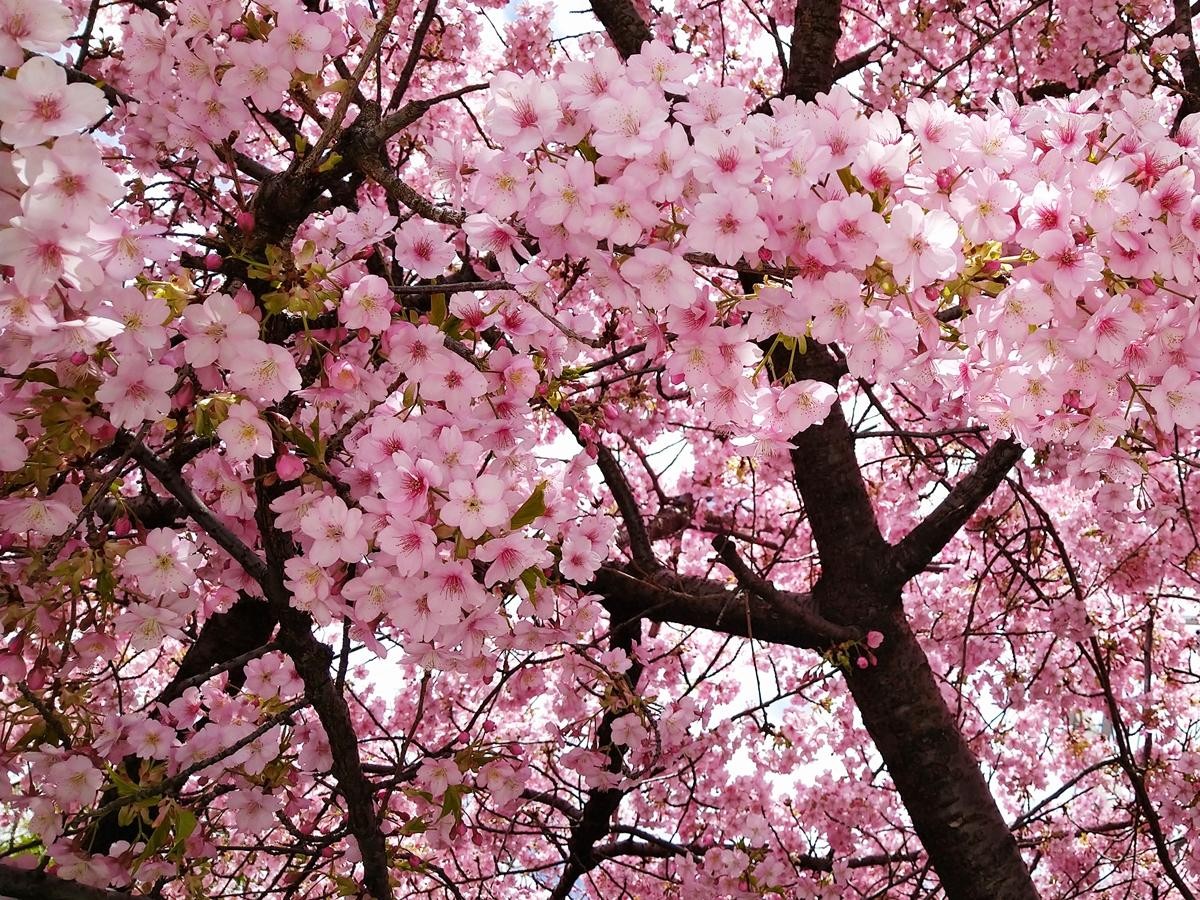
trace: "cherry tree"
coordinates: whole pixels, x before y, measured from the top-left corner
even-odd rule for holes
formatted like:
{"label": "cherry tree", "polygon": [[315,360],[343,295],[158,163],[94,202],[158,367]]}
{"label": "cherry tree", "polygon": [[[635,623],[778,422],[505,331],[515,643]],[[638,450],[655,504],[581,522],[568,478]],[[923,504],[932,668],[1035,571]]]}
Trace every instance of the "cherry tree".
{"label": "cherry tree", "polygon": [[1200,68],[1188,0],[954,2],[603,0],[569,13],[552,3],[436,0],[0,0],[0,588],[0,827],[0,897],[49,898],[731,897],[1194,898],[1200,890],[1200,646],[1198,642],[1200,411]]}

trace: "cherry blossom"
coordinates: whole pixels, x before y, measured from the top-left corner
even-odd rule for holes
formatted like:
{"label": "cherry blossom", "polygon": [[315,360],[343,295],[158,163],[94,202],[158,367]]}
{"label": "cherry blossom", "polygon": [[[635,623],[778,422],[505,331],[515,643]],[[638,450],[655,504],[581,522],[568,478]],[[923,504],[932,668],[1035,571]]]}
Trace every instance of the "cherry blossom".
{"label": "cherry blossom", "polygon": [[100,89],[90,84],[68,84],[64,70],[47,57],[35,56],[21,65],[15,80],[4,80],[0,86],[0,139],[18,148],[39,144],[47,138],[67,135],[94,124],[105,113],[106,103]]}

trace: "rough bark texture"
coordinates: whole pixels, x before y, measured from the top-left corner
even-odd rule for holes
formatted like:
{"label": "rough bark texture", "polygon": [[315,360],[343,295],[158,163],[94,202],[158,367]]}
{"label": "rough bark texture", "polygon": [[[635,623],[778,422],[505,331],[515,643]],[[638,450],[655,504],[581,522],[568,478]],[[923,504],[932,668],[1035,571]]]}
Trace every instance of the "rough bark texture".
{"label": "rough bark texture", "polygon": [[1200,66],[1194,37],[1193,10],[1187,0],[1174,0],[1175,19],[1173,25],[1173,30],[1187,39],[1187,47],[1178,52],[1178,58],[1184,86],[1177,122],[1185,116],[1200,111]]}
{"label": "rough bark texture", "polygon": [[644,43],[653,39],[652,32],[629,0],[592,0],[591,5],[593,12],[600,21],[621,56],[626,59],[638,52]]}
{"label": "rough bark texture", "polygon": [[0,864],[0,897],[14,898],[18,900],[140,900],[137,896],[124,892],[101,889],[62,879],[38,870],[20,869],[7,864]]}
{"label": "rough bark texture", "polygon": [[1033,900],[1038,897],[1013,836],[998,810],[974,756],[944,702],[924,653],[910,629],[902,609],[896,605],[885,620],[875,623],[886,639],[877,653],[878,664],[864,670],[850,670],[846,678],[863,720],[884,760],[947,896],[953,900]]}
{"label": "rough bark texture", "polygon": [[841,33],[841,0],[797,0],[794,14],[789,66],[784,81],[784,94],[795,96],[804,101],[812,101],[818,93],[828,91],[832,83],[836,65],[835,48]]}

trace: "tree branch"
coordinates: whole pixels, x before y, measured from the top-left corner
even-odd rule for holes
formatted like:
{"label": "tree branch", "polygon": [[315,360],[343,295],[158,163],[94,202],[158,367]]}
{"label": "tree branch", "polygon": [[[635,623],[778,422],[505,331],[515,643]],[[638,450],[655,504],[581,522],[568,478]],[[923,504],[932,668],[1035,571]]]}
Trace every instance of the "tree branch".
{"label": "tree branch", "polygon": [[790,62],[784,79],[783,93],[788,96],[794,96],[803,101],[813,101],[818,93],[827,92],[833,83],[836,62],[835,49],[841,34],[841,0],[796,0],[790,50]]}
{"label": "tree branch", "polygon": [[605,29],[621,57],[627,59],[639,52],[643,44],[653,40],[652,32],[629,0],[591,0],[591,8]]}
{"label": "tree branch", "polygon": [[367,154],[355,155],[355,162],[363,173],[382,187],[389,195],[422,217],[432,221],[455,226],[461,225],[465,218],[464,214],[458,211],[441,208],[419,193],[393,173],[377,158]]}
{"label": "tree branch", "polygon": [[0,896],[13,898],[17,900],[146,900],[145,895],[138,896],[124,892],[97,888],[60,878],[40,870],[22,869],[6,864],[0,864]]}
{"label": "tree branch", "polygon": [[701,628],[732,636],[809,649],[823,650],[829,646],[829,635],[810,630],[810,623],[814,614],[811,595],[779,590],[777,602],[770,603],[743,590],[731,590],[727,584],[695,576],[679,575],[662,568],[647,574],[628,566],[604,565],[596,575],[587,589],[601,596],[603,604],[614,621],[641,617],[659,623]]}
{"label": "tree branch", "polygon": [[1182,35],[1187,39],[1187,47],[1177,53],[1185,90],[1181,99],[1181,105],[1175,121],[1179,121],[1187,115],[1200,111],[1200,60],[1197,56],[1193,24],[1193,13],[1188,0],[1174,0],[1175,18],[1171,29],[1176,33]]}
{"label": "tree branch", "polygon": [[[724,563],[736,577],[739,584],[747,592],[771,607],[782,606],[787,602],[783,593],[769,582],[756,576],[740,556],[733,542],[728,536],[721,535],[713,538],[712,545]],[[829,644],[833,644],[860,639],[862,635],[859,630],[838,625],[828,621],[807,604],[799,603],[795,607],[799,625],[814,636],[824,636]]]}
{"label": "tree branch", "polygon": [[134,445],[133,454],[143,468],[155,477],[170,494],[177,500],[192,519],[220,546],[243,567],[248,574],[261,584],[265,582],[268,574],[266,565],[260,557],[228,528],[193,492],[180,473],[155,455],[143,444],[139,442]]}
{"label": "tree branch", "polygon": [[924,569],[1001,483],[1023,452],[1023,448],[1012,439],[1003,439],[991,447],[972,472],[959,481],[940,504],[890,551],[890,577],[895,584],[902,584]]}
{"label": "tree branch", "polygon": [[[594,444],[597,449],[596,463],[613,496],[624,522],[630,542],[630,552],[634,559],[644,570],[651,571],[659,567],[653,551],[639,505],[625,475],[611,450],[598,441]],[[570,410],[560,409],[557,415],[579,442],[583,442],[580,436],[580,421]]]}
{"label": "tree branch", "polygon": [[311,618],[290,605],[290,596],[282,581],[285,563],[295,551],[291,538],[276,528],[270,506],[271,494],[263,479],[269,471],[269,462],[255,458],[256,509],[255,514],[267,560],[267,574],[262,585],[267,599],[280,624],[277,640],[280,647],[292,660],[305,688],[304,696],[317,714],[328,740],[332,761],[332,773],[337,780],[339,792],[345,801],[347,825],[358,846],[364,872],[364,887],[375,900],[392,900],[392,892],[386,843],[375,807],[374,789],[363,771],[356,730],[345,699],[329,672],[334,652],[313,634]]}

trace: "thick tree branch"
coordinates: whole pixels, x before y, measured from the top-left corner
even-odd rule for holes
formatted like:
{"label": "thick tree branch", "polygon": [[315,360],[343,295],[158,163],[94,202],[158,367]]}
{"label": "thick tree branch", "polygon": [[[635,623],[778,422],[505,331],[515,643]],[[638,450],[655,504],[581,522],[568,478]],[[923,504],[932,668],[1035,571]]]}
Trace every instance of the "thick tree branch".
{"label": "thick tree branch", "polygon": [[291,538],[276,528],[270,506],[272,497],[263,480],[269,471],[269,462],[255,458],[256,518],[267,559],[267,574],[262,584],[272,611],[280,623],[277,640],[280,647],[292,660],[304,686],[306,699],[317,714],[326,734],[332,759],[332,771],[346,805],[347,824],[358,846],[364,871],[364,887],[375,900],[390,900],[392,894],[386,843],[375,807],[374,790],[363,771],[356,730],[345,698],[329,673],[334,652],[313,634],[311,618],[290,605],[290,596],[283,582],[284,565],[294,552]]}
{"label": "thick tree branch", "polygon": [[[786,595],[769,582],[756,576],[740,556],[732,540],[727,535],[713,538],[712,545],[724,563],[728,567],[744,590],[770,607],[784,607],[788,602]],[[798,624],[806,631],[815,636],[824,636],[829,644],[833,644],[860,639],[862,635],[860,631],[827,621],[817,611],[802,603],[797,603],[792,607],[799,620]]]}
{"label": "thick tree branch", "polygon": [[409,101],[397,110],[383,117],[376,128],[376,137],[381,144],[407,126],[416,122],[432,107],[445,101],[459,98],[468,94],[486,89],[489,85],[482,83],[471,84],[430,98]]}
{"label": "thick tree branch", "polygon": [[[567,848],[567,860],[562,875],[550,895],[550,900],[567,900],[577,880],[598,865],[604,859],[595,853],[596,844],[609,833],[612,821],[627,791],[615,787],[589,790],[587,798],[577,818],[572,819]],[[609,643],[610,648],[624,651],[631,663],[627,671],[614,677],[621,686],[621,696],[633,698],[644,667],[634,654],[635,646],[641,637],[641,617],[628,621],[613,622]],[[620,775],[624,762],[624,748],[612,740],[612,728],[616,719],[629,711],[630,703],[626,701],[605,710],[598,726],[595,741],[596,749],[607,751],[609,759],[608,771]]]}
{"label": "thick tree branch", "polygon": [[895,584],[902,584],[923,570],[1003,481],[1009,471],[1021,456],[1023,448],[1011,439],[1004,439],[993,445],[979,462],[974,470],[958,482],[942,502],[918,525],[890,551],[890,576]]}
{"label": "thick tree branch", "polygon": [[6,864],[0,864],[0,897],[7,897],[16,900],[146,900],[145,895],[140,896],[124,892],[97,888],[66,880],[39,870],[22,869]]}
{"label": "thick tree branch", "polygon": [[183,478],[181,473],[159,458],[143,444],[136,443],[133,454],[144,469],[155,477],[170,494],[177,500],[192,519],[220,546],[243,567],[248,574],[262,585],[268,577],[267,566],[259,556],[239,538],[197,497]]}
{"label": "thick tree branch", "polygon": [[354,160],[362,172],[382,187],[393,198],[422,217],[432,221],[455,226],[461,225],[465,218],[464,214],[458,211],[439,207],[422,195],[393,173],[377,158],[368,154],[357,154]]}
{"label": "thick tree branch", "polygon": [[[638,502],[626,477],[612,451],[600,442],[596,442],[597,454],[596,463],[613,496],[626,528],[630,543],[630,552],[635,562],[649,572],[658,567]],[[578,442],[583,443],[580,433],[581,424],[577,416],[569,410],[560,409],[557,414]]]}
{"label": "thick tree branch", "polygon": [[738,637],[750,638],[783,645],[822,650],[829,646],[829,635],[810,630],[809,625],[815,613],[809,595],[779,590],[777,603],[767,603],[762,598],[719,582],[695,576],[679,575],[662,568],[647,575],[630,566],[625,567],[606,565],[599,570],[587,589],[599,595],[614,622],[641,617],[654,622],[700,628]]}
{"label": "thick tree branch", "polygon": [[643,44],[654,39],[652,33],[637,11],[630,0],[591,0],[591,8],[605,29],[621,57],[627,59],[639,52]]}
{"label": "thick tree branch", "polygon": [[827,92],[832,85],[836,62],[835,49],[841,34],[841,0],[796,0],[788,70],[784,78],[783,93],[788,96],[794,96],[803,101],[813,101],[818,93]]}
{"label": "thick tree branch", "polygon": [[[267,642],[275,625],[275,619],[266,601],[243,593],[228,611],[210,616],[201,628],[195,640],[188,649],[174,677],[156,698],[157,703],[168,705],[191,687],[197,687],[224,672],[237,669],[244,664],[277,648],[275,644]],[[244,672],[238,671],[231,674],[230,683],[239,687],[244,680]]]}
{"label": "thick tree branch", "polygon": [[1200,58],[1198,58],[1194,35],[1193,12],[1188,0],[1174,0],[1175,17],[1172,30],[1187,39],[1187,46],[1177,53],[1185,90],[1181,99],[1181,104],[1176,121],[1180,120],[1187,115],[1200,111]]}

